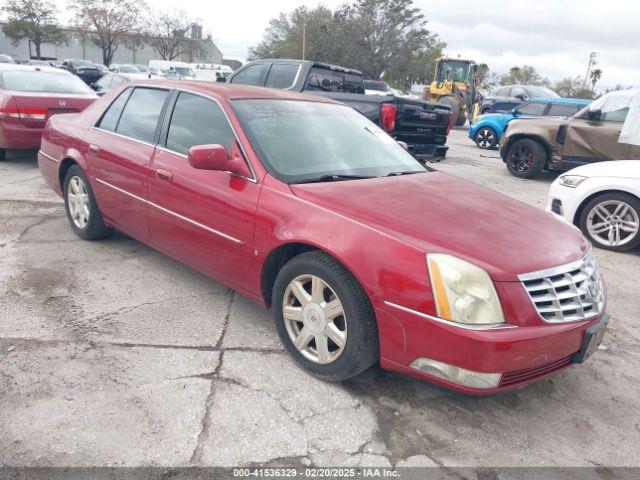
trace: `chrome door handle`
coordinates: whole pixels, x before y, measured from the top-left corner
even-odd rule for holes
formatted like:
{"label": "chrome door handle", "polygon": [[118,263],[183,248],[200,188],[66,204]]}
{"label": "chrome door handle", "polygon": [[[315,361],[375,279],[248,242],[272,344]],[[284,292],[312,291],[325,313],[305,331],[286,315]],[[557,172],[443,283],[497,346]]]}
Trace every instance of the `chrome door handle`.
{"label": "chrome door handle", "polygon": [[173,175],[170,171],[163,169],[157,169],[155,173],[155,176],[158,180],[163,181],[168,183],[172,181],[173,179]]}

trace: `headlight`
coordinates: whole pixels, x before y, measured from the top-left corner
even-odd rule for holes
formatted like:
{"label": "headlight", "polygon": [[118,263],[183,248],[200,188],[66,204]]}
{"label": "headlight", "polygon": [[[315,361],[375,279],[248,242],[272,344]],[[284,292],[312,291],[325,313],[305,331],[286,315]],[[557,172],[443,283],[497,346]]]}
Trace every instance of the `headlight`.
{"label": "headlight", "polygon": [[453,256],[445,254],[427,254],[427,260],[432,289],[436,305],[438,317],[453,322],[469,325],[492,325],[504,323],[504,318],[501,306],[493,283],[486,271],[470,263]]}
{"label": "headlight", "polygon": [[560,185],[571,188],[575,188],[581,184],[587,177],[575,175],[566,175],[560,177],[559,181]]}

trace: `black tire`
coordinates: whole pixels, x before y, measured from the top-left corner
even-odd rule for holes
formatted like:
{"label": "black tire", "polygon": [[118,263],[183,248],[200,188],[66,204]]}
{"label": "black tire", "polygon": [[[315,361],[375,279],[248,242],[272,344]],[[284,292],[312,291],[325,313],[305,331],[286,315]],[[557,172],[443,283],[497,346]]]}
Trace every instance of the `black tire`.
{"label": "black tire", "polygon": [[461,115],[459,114],[457,119],[454,119],[454,125],[458,126],[462,126],[466,124],[467,119],[466,115]]}
{"label": "black tire", "polygon": [[514,141],[509,147],[506,156],[506,164],[509,171],[515,177],[526,179],[531,179],[539,175],[546,165],[547,161],[547,153],[543,145],[535,140],[527,138],[523,138]]}
{"label": "black tire", "polygon": [[[578,227],[591,242],[595,246],[604,249],[619,252],[628,251],[640,246],[640,229],[636,228],[635,234],[621,229],[620,227],[629,226],[627,222],[632,221],[636,226],[640,217],[640,199],[632,195],[622,192],[609,192],[597,196],[588,201],[581,209],[578,221]],[[603,239],[599,239],[589,230],[588,225],[593,225],[594,220],[600,220],[598,224],[602,223],[606,226],[608,221],[610,227],[602,235],[607,237],[607,240]],[[608,241],[608,233],[612,230],[615,237],[615,228],[619,229],[620,238],[625,242],[621,245],[609,245],[603,242]],[[623,202],[629,207],[625,215],[615,218],[615,203]],[[612,214],[609,220],[606,220],[600,215],[592,213],[597,206],[601,207]]]}
{"label": "black tire", "polygon": [[6,149],[0,149],[0,161],[2,161],[6,160]]}
{"label": "black tire", "polygon": [[493,149],[497,146],[498,142],[498,138],[497,134],[493,128],[489,127],[480,127],[474,136],[474,140],[476,144],[479,148],[488,150]]}
{"label": "black tire", "polygon": [[453,114],[453,125],[458,125],[460,110],[459,102],[454,98],[449,96],[445,96],[440,98],[437,103],[443,105],[450,107]]}
{"label": "black tire", "polygon": [[492,109],[490,108],[484,108],[481,112],[481,114],[488,114],[493,113]]}
{"label": "black tire", "polygon": [[[321,251],[312,251],[298,255],[285,264],[278,274],[273,288],[272,303],[273,314],[277,331],[285,348],[302,368],[313,375],[325,381],[343,381],[364,371],[377,362],[379,355],[378,331],[374,312],[366,293],[350,271],[332,257]],[[291,281],[303,275],[313,275],[321,278],[338,297],[343,306],[345,329],[347,333],[344,349],[338,357],[329,363],[317,363],[307,358],[296,348],[287,330],[283,314],[284,295]]]}
{"label": "black tire", "polygon": [[[65,204],[65,209],[71,226],[75,233],[81,238],[85,240],[94,240],[104,238],[108,236],[112,233],[112,229],[104,224],[103,219],[96,202],[95,197],[88,179],[82,170],[78,165],[73,165],[66,173],[63,183],[63,189]],[[70,183],[76,179],[79,179],[84,187],[88,201],[88,219],[84,226],[77,224],[72,215],[70,204]]]}

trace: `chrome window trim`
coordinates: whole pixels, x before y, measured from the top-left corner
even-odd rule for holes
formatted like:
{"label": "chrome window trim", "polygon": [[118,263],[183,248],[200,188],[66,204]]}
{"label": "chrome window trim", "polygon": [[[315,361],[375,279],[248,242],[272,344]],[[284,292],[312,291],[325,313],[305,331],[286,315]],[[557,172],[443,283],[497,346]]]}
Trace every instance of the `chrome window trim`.
{"label": "chrome window trim", "polygon": [[60,160],[58,160],[42,151],[43,150],[40,150],[37,152],[47,159],[55,163],[60,163]]}
{"label": "chrome window trim", "polygon": [[112,189],[130,197],[145,204],[153,207],[193,225],[240,245],[244,245],[244,242],[236,238],[214,229],[185,216],[147,200],[134,194],[98,178],[96,178],[96,181]]}
{"label": "chrome window trim", "polygon": [[518,327],[515,325],[505,323],[486,325],[477,325],[465,324],[454,322],[413,310],[408,308],[388,301],[383,301],[384,304],[402,311],[427,319],[440,323],[451,326],[467,330],[484,331],[489,331],[516,328]]}
{"label": "chrome window trim", "polygon": [[156,144],[155,144],[141,140],[121,134],[108,130],[106,130],[96,126],[92,126],[91,129],[95,130],[109,134],[114,135],[121,138],[139,143],[154,148],[156,147]]}
{"label": "chrome window trim", "polygon": [[[245,149],[240,140],[236,130],[229,116],[219,100],[206,94],[188,89],[183,87],[178,87],[175,89],[179,92],[183,92],[195,95],[215,102],[221,109],[226,119],[238,145],[243,155],[245,161],[253,177],[251,178],[235,175],[241,178],[244,178],[254,183],[258,183],[256,175]],[[157,145],[170,152],[180,154],[179,152],[174,152],[164,146]],[[171,124],[169,120],[169,128]],[[168,129],[167,134],[168,136]]]}

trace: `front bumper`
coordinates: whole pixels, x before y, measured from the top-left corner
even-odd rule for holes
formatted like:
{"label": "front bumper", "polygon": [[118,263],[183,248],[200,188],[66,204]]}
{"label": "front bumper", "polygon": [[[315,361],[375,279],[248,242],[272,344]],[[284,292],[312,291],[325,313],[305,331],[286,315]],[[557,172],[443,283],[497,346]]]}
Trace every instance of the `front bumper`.
{"label": "front bumper", "polygon": [[13,121],[0,121],[0,148],[9,149],[38,149],[40,146],[43,128],[38,128],[28,127],[20,123]]}
{"label": "front bumper", "polygon": [[582,201],[583,194],[581,188],[571,188],[560,185],[558,181],[554,181],[550,187],[548,195],[546,209],[561,219],[571,224],[575,224],[577,219],[576,216],[578,208]]}
{"label": "front bumper", "polygon": [[[604,314],[585,321],[527,326],[513,326],[482,330],[465,329],[415,312],[405,311],[386,303],[383,308],[376,308],[381,338],[381,367],[437,384],[458,391],[471,394],[491,394],[523,386],[558,373],[571,365],[575,356],[582,348],[586,330],[608,316]],[[470,388],[429,375],[410,367],[417,358],[427,358],[479,373],[502,373],[502,378],[496,388],[480,389]]]}

